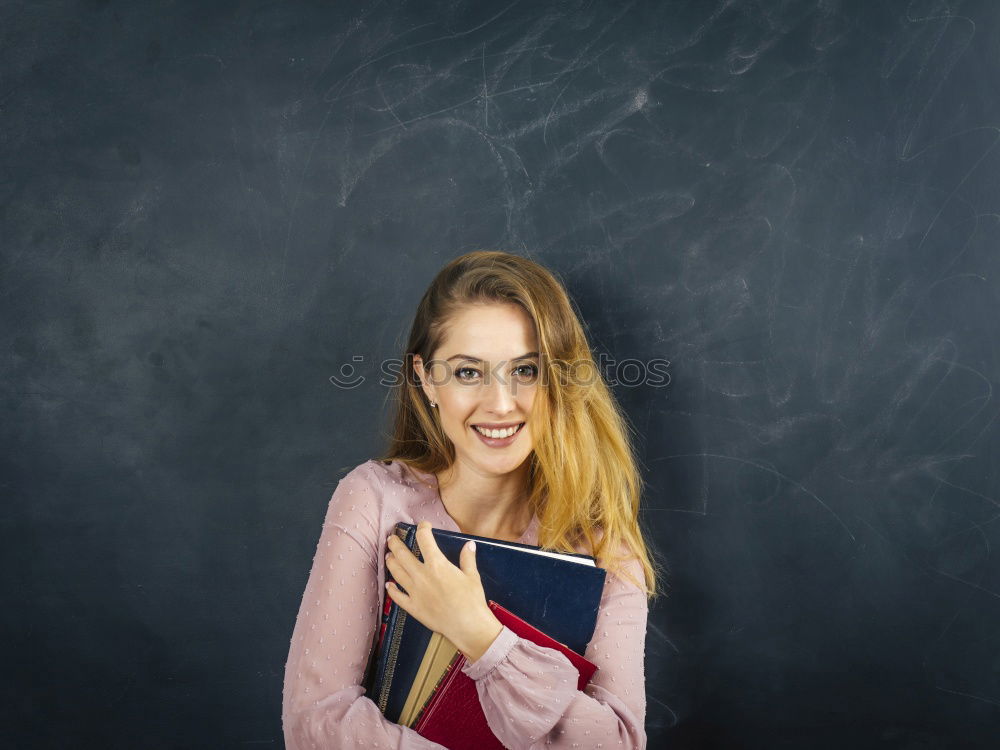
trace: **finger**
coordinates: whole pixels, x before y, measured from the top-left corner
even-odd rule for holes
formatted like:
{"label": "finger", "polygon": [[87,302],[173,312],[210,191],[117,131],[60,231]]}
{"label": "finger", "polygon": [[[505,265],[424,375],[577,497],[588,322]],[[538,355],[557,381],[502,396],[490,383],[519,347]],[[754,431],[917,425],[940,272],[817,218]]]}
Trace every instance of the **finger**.
{"label": "finger", "polygon": [[409,571],[403,566],[398,558],[392,553],[386,554],[386,568],[391,574],[393,579],[408,592],[411,588],[413,577]]}
{"label": "finger", "polygon": [[460,554],[460,568],[467,574],[473,574],[478,575],[476,560],[476,542],[471,540],[462,547]]}
{"label": "finger", "polygon": [[400,606],[409,613],[410,597],[395,583],[391,581],[385,583],[386,591],[392,601],[396,602]]}
{"label": "finger", "polygon": [[415,570],[417,566],[421,565],[420,561],[406,545],[396,535],[391,535],[387,542],[387,547],[389,551],[393,556],[396,562],[402,569],[412,574]]}
{"label": "finger", "polygon": [[433,534],[431,523],[427,521],[422,521],[418,523],[416,534],[417,541],[424,561],[439,563],[446,558],[438,546]]}

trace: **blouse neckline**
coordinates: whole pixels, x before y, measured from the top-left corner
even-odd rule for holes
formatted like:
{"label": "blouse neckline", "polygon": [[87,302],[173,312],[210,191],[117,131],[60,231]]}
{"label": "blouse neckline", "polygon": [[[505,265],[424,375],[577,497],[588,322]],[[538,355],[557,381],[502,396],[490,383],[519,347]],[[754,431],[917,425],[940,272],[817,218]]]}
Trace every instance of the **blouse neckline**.
{"label": "blouse neckline", "polygon": [[[425,472],[409,466],[404,466],[412,470],[415,475],[433,491],[435,509],[440,520],[439,528],[442,528],[459,533],[464,533],[455,520],[448,512],[441,498],[438,479],[434,474]],[[529,525],[518,539],[513,541],[522,544],[537,545],[537,537],[538,519],[537,514],[533,514]]]}

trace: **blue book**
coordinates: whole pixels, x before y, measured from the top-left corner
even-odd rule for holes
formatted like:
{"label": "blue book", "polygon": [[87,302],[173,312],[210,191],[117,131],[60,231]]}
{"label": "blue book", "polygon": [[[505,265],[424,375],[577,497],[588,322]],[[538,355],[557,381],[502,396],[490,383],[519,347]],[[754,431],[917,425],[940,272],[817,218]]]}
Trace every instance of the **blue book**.
{"label": "blue book", "polygon": [[[585,554],[553,552],[534,546],[434,528],[431,533],[446,559],[458,566],[462,547],[470,540],[476,540],[476,561],[487,601],[492,600],[582,656],[592,638],[607,572],[596,565],[594,558]],[[384,592],[382,619],[376,634],[364,681],[366,692],[390,721],[398,722],[432,640],[432,632],[400,607]],[[398,522],[394,531],[418,559],[423,559],[416,541],[416,525]],[[393,580],[390,572],[386,569],[387,580]]]}

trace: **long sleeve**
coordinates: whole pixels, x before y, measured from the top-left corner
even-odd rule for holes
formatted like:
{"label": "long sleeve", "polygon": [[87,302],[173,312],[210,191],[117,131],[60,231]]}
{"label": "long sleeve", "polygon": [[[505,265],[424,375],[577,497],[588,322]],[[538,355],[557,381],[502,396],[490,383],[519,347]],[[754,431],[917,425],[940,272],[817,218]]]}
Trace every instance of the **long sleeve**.
{"label": "long sleeve", "polygon": [[[522,638],[506,627],[477,661],[465,665],[462,670],[476,682],[477,691],[491,730],[509,748],[646,748],[644,652],[648,606],[646,595],[637,586],[608,572],[594,635],[584,655],[599,667],[583,693],[576,689],[577,671],[559,651],[539,646]],[[642,580],[642,568],[634,558],[626,567],[637,580]]]}
{"label": "long sleeve", "polygon": [[332,495],[293,632],[284,678],[282,713],[283,733],[287,750],[324,750],[328,748],[396,748],[403,750],[443,747],[425,739],[412,730],[387,720],[360,685],[379,618],[381,583],[379,514],[381,485],[369,466],[362,464],[342,479]]}

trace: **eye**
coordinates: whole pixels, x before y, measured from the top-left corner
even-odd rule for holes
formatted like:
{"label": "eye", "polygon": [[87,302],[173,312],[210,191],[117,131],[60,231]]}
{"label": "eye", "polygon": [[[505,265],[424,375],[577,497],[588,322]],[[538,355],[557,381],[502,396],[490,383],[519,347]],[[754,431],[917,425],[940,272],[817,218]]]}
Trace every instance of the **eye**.
{"label": "eye", "polygon": [[467,381],[471,379],[471,377],[463,377],[462,373],[467,372],[475,374],[479,374],[479,371],[473,368],[469,367],[460,367],[455,370],[455,374],[458,379],[461,380]]}
{"label": "eye", "polygon": [[527,365],[522,365],[516,368],[515,372],[519,372],[522,377],[531,378],[537,376],[538,372],[538,366],[531,364]]}

